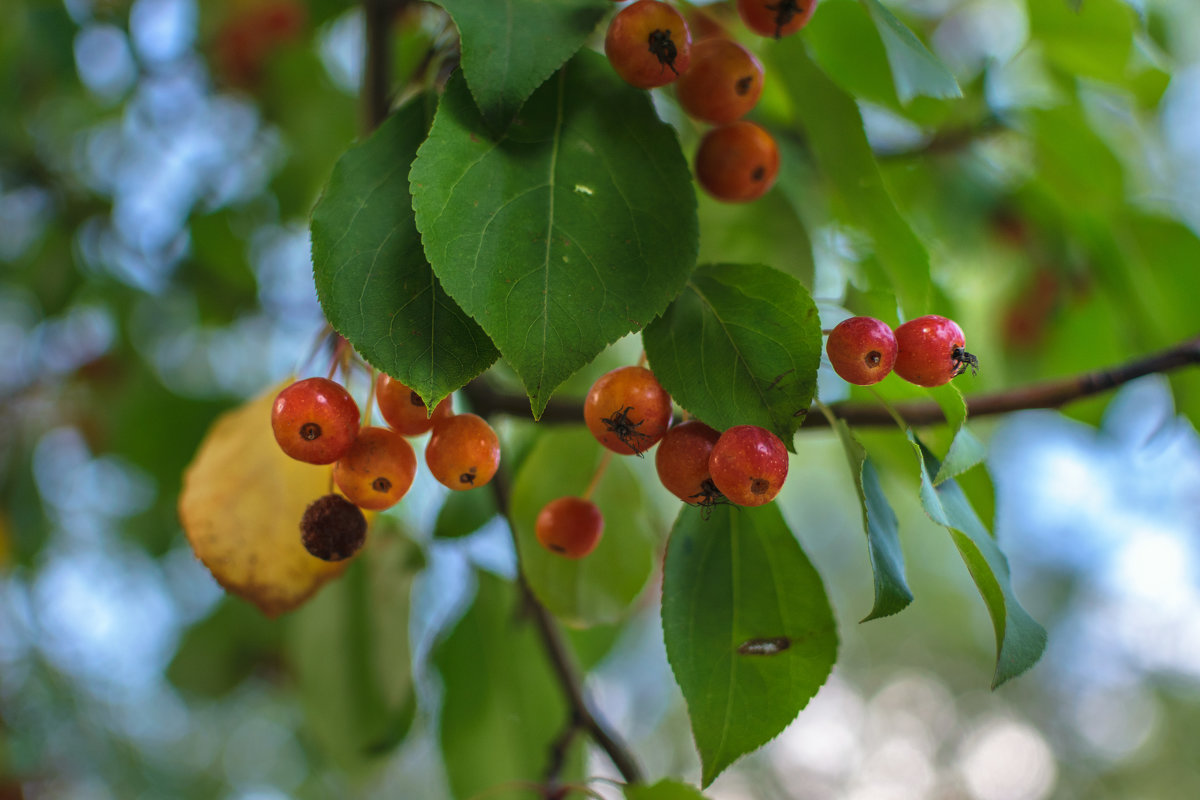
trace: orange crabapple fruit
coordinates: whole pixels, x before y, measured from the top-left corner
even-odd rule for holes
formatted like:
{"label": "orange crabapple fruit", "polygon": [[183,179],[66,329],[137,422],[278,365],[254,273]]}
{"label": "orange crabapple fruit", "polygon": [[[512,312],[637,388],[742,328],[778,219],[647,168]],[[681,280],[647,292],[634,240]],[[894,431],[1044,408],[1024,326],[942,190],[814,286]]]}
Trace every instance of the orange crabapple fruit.
{"label": "orange crabapple fruit", "polygon": [[678,498],[689,504],[709,507],[725,500],[713,482],[709,466],[709,461],[713,447],[720,437],[720,433],[699,420],[687,420],[669,429],[657,447],[655,457],[656,469],[662,485]]}
{"label": "orange crabapple fruit", "polygon": [[378,511],[391,507],[405,495],[413,482],[417,466],[415,454],[412,447],[400,433],[384,427],[364,427],[347,454],[336,462],[333,472],[334,482],[352,503],[363,509]]}
{"label": "orange crabapple fruit", "polygon": [[773,137],[758,125],[747,121],[736,121],[730,124],[707,131],[700,144],[695,161],[695,174],[702,187],[716,199],[726,202],[748,202],[760,197],[774,185],[780,166],[780,157],[778,147]]}
{"label": "orange crabapple fruit", "polygon": [[758,102],[763,86],[763,68],[757,58],[744,47],[726,38],[710,38],[695,44],[692,49],[692,60],[688,71],[681,75],[675,85],[677,97],[683,110],[693,118],[718,125],[731,123],[748,113]]}
{"label": "orange crabapple fruit", "polygon": [[284,388],[276,398],[272,408],[271,423],[275,439],[285,454],[302,462],[321,465],[334,463],[350,449],[359,431],[359,409],[353,398],[342,385],[326,378],[314,377],[295,382]]}
{"label": "orange crabapple fruit", "polygon": [[737,0],[737,10],[744,23],[755,33],[777,39],[795,33],[808,24],[817,6],[817,0]]}
{"label": "orange crabapple fruit", "polygon": [[580,559],[591,553],[598,544],[603,534],[604,522],[602,514],[596,505],[588,500],[573,496],[564,496],[548,502],[538,514],[535,525],[535,533],[540,544],[549,551],[570,559]]}
{"label": "orange crabapple fruit", "polygon": [[448,397],[439,402],[431,417],[424,401],[406,385],[388,375],[381,373],[377,380],[375,389],[376,399],[381,415],[392,429],[405,436],[418,436],[431,430],[436,423],[453,415],[452,399]]}
{"label": "orange crabapple fruit", "polygon": [[453,415],[435,425],[425,451],[426,464],[434,477],[441,483],[452,490],[463,491],[482,486],[490,482],[498,469],[501,454],[499,438],[493,429],[483,418],[471,413]]}
{"label": "orange crabapple fruit", "polygon": [[605,39],[605,52],[611,64],[620,77],[633,86],[647,89],[669,84],[688,69],[690,61],[691,36],[683,17],[671,6],[657,0],[638,0],[616,14],[609,26]]}
{"label": "orange crabapple fruit", "polygon": [[640,455],[659,441],[666,433],[672,417],[671,399],[650,370],[640,366],[625,366],[610,371],[596,380],[589,391],[584,404],[585,423],[595,438],[606,448],[620,455]]}

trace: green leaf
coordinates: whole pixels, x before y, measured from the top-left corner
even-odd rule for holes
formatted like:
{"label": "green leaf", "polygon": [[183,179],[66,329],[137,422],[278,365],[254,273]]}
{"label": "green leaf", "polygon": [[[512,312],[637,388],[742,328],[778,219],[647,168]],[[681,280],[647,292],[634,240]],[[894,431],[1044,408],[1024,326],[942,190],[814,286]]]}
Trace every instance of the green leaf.
{"label": "green leaf", "polygon": [[705,796],[698,790],[690,785],[668,779],[663,779],[650,786],[642,784],[625,785],[624,792],[626,800],[706,800]]}
{"label": "green leaf", "polygon": [[889,11],[877,0],[860,0],[871,16],[885,47],[897,93],[901,102],[906,104],[915,97],[921,95],[938,98],[962,98],[962,92],[956,80],[944,63],[930,52],[909,28]]}
{"label": "green leaf", "polygon": [[586,429],[574,426],[552,429],[541,435],[522,465],[512,488],[511,511],[522,568],[531,589],[550,611],[572,625],[583,626],[620,620],[645,586],[654,566],[655,528],[640,481],[623,458],[612,458],[592,497],[604,516],[604,533],[595,550],[585,558],[572,561],[543,548],[536,539],[535,524],[538,513],[550,500],[567,495],[580,495],[586,490],[605,452]]}
{"label": "green leaf", "polygon": [[186,631],[167,669],[166,675],[172,684],[183,691],[214,698],[229,694],[243,680],[265,665],[276,661],[281,637],[281,627],[260,613],[255,607],[227,594],[218,604],[212,614]]}
{"label": "green leaf", "polygon": [[673,129],[658,120],[646,94],[623,83],[600,55],[583,51],[531,97],[505,136],[492,138],[459,75],[449,81],[427,142],[421,147],[411,173],[417,222],[429,260],[446,291],[482,325],[526,387],[535,416],[540,416],[555,388],[615,340],[650,323],[680,291],[695,263],[698,235],[695,197],[690,173]]}
{"label": "green leaf", "polygon": [[397,111],[367,140],[349,149],[339,160],[312,217],[314,277],[319,300],[329,321],[368,362],[411,387],[430,407],[486,369],[497,357],[496,349],[481,328],[459,308],[442,289],[427,262],[414,221],[407,171],[426,132],[426,98],[418,98]]}
{"label": "green leaf", "polygon": [[883,491],[877,470],[865,449],[854,437],[844,420],[837,419],[834,426],[845,450],[855,481],[855,487],[862,504],[863,522],[867,537],[868,553],[874,575],[874,606],[862,622],[896,614],[912,602],[913,596],[906,580],[904,561],[898,535],[898,521]]}
{"label": "green leaf", "polygon": [[869,287],[892,291],[909,317],[925,312],[931,287],[929,254],[908,223],[900,214],[889,193],[864,132],[860,112],[854,99],[836,85],[809,59],[796,36],[767,46],[765,56],[772,65],[771,69],[790,97],[819,170],[830,183],[832,194],[841,207],[841,214],[871,237],[875,252],[892,285]]}
{"label": "green leaf", "polygon": [[820,321],[810,294],[795,278],[764,265],[706,265],[697,269],[681,295],[642,333],[647,356],[661,384],[678,404],[719,431],[740,424],[759,425],[777,434],[791,450],[793,435],[807,415],[815,389],[822,343]]}
{"label": "green leaf", "polygon": [[966,426],[967,407],[961,391],[951,382],[940,387],[929,389],[930,393],[942,409],[948,423],[952,437],[946,456],[934,478],[934,484],[938,485],[948,479],[956,477],[983,461],[987,454],[987,447],[974,436]]}
{"label": "green leaf", "polygon": [[1137,12],[1125,0],[1088,0],[1071,9],[1067,3],[1030,0],[1028,6],[1031,40],[1044,44],[1044,51],[1049,59],[1074,77],[1088,77],[1116,83],[1124,83],[1133,49],[1133,38],[1137,23]]}
{"label": "green leaf", "polygon": [[[446,639],[436,648],[434,660],[445,686],[441,725],[441,746],[452,796],[469,799],[487,791],[488,800],[528,800],[534,795],[528,789],[486,791],[512,781],[541,782],[549,746],[561,732],[569,716],[560,686],[550,669],[531,619],[520,611],[516,587],[488,573],[478,572],[478,593],[472,606]],[[575,780],[583,773],[577,746],[562,776],[564,780]]]}
{"label": "green leaf", "polygon": [[498,131],[507,126],[530,95],[580,48],[612,5],[608,0],[507,0],[503,4],[476,0],[435,0],[451,15],[461,35],[462,69],[476,103],[487,123]]}
{"label": "green leaf", "polygon": [[702,786],[706,786],[738,757],[766,743],[788,725],[827,679],[836,658],[837,638],[835,623],[821,579],[787,526],[774,502],[758,508],[714,507],[706,520],[707,510],[684,505],[672,532],[664,570],[662,621],[668,659],[685,698],[702,766]]}
{"label": "green leaf", "polygon": [[493,492],[486,491],[458,491],[450,492],[438,513],[433,534],[435,538],[454,538],[466,536],[478,530],[498,514]]}
{"label": "green leaf", "polygon": [[941,466],[935,456],[909,430],[908,435],[921,460],[921,500],[926,512],[934,521],[948,529],[986,605],[994,626],[997,645],[997,662],[992,684],[993,689],[1028,669],[1041,657],[1046,645],[1046,631],[1022,607],[1013,593],[1008,562],[995,540],[979,519],[960,487],[952,480],[947,480],[935,487],[930,476],[938,474]]}
{"label": "green leaf", "polygon": [[424,563],[420,548],[400,532],[377,522],[365,551],[348,568],[344,576],[325,588],[290,618],[288,653],[296,673],[308,732],[319,745],[347,769],[363,768],[375,757],[390,751],[405,737],[415,715],[408,623],[412,582]]}
{"label": "green leaf", "polygon": [[806,28],[807,48],[813,59],[828,76],[844,89],[856,97],[899,111],[901,107],[887,54],[873,19],[862,4],[853,2],[833,2],[822,5]]}

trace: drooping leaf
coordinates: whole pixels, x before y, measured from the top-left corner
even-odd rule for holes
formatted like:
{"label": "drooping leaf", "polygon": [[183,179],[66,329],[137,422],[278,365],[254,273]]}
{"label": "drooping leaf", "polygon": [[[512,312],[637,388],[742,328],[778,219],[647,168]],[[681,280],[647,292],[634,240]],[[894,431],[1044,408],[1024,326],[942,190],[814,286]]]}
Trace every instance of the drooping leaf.
{"label": "drooping leaf", "polygon": [[863,129],[861,115],[854,99],[835,85],[810,59],[796,36],[768,45],[765,53],[772,71],[791,99],[818,168],[827,180],[844,217],[870,236],[875,253],[891,285],[871,288],[892,290],[909,318],[925,312],[931,284],[929,254],[908,223],[900,214],[889,193]]}
{"label": "drooping leaf", "polygon": [[946,480],[935,487],[931,476],[938,474],[941,466],[936,458],[910,431],[908,435],[921,460],[921,500],[927,514],[937,523],[947,528],[967,567],[986,605],[995,630],[997,646],[997,662],[992,684],[993,689],[1028,669],[1041,657],[1046,645],[1046,631],[1022,608],[1013,591],[1008,562],[997,542],[979,519],[960,487],[952,480]]}
{"label": "drooping leaf", "polygon": [[948,479],[956,477],[980,463],[987,457],[987,447],[966,427],[967,409],[962,393],[955,384],[951,383],[928,390],[942,409],[950,429],[952,439],[946,455],[933,479],[935,486]]}
{"label": "drooping leaf", "polygon": [[255,604],[271,618],[299,606],[326,581],[342,573],[347,562],[325,562],[309,554],[300,542],[299,522],[308,505],[329,492],[331,467],[313,466],[296,461],[282,453],[271,432],[270,413],[275,398],[284,383],[218,418],[204,438],[185,473],[179,503],[180,522],[195,553],[225,589]]}
{"label": "drooping leaf", "polygon": [[498,514],[493,493],[489,491],[457,491],[449,493],[437,516],[433,534],[437,538],[453,538],[465,536],[475,532]]}
{"label": "drooping leaf", "polygon": [[411,387],[430,407],[486,369],[497,358],[497,351],[481,328],[448,297],[429,268],[415,224],[407,172],[426,133],[428,98],[416,98],[397,111],[366,140],[350,148],[338,162],[312,217],[313,263],[318,298],[329,321],[367,361]]}
{"label": "drooping leaf", "polygon": [[526,387],[534,413],[539,417],[555,387],[619,337],[648,325],[681,289],[695,264],[698,236],[695,196],[690,174],[673,129],[658,120],[646,95],[622,82],[598,54],[583,51],[530,98],[504,136],[491,137],[460,75],[449,82],[427,141],[421,147],[411,173],[417,222],[429,260],[446,291],[482,326]]}
{"label": "drooping leaf", "polygon": [[815,390],[821,350],[821,328],[816,308],[807,290],[794,278],[764,265],[721,265],[698,267],[681,295],[642,334],[649,362],[661,384],[678,404],[719,431],[738,424],[755,424],[775,432],[791,450],[793,435],[805,418]]}
{"label": "drooping leaf", "polygon": [[626,800],[706,800],[703,794],[693,786],[669,779],[663,779],[652,785],[637,784],[624,786],[624,792]]}
{"label": "drooping leaf", "polygon": [[529,96],[580,48],[612,5],[608,0],[507,0],[503,3],[474,0],[436,0],[450,15],[458,28],[461,40],[463,73],[477,105],[488,124],[498,131],[509,123]]}
{"label": "drooping leaf", "polygon": [[705,510],[685,505],[672,531],[664,569],[662,615],[664,638],[669,661],[685,698],[702,766],[702,786],[706,786],[738,757],[764,744],[785,728],[825,682],[836,659],[837,639],[835,623],[822,582],[774,503],[756,508],[714,507],[706,520]]}
{"label": "drooping leaf", "polygon": [[290,622],[288,655],[295,671],[308,734],[345,769],[361,769],[399,745],[411,726],[415,712],[408,625],[412,583],[424,562],[419,547],[397,529],[386,529],[381,519],[364,553],[338,582],[305,607]]}
{"label": "drooping leaf", "polygon": [[[513,781],[539,782],[543,777],[549,745],[560,734],[569,717],[561,689],[551,671],[530,617],[520,611],[516,587],[487,573],[478,572],[478,595],[467,613],[435,651],[434,660],[445,686],[441,725],[441,745],[452,795],[457,798],[472,798],[488,790],[487,797],[502,800],[530,800],[528,789],[501,790],[494,788]],[[582,771],[577,747],[562,774],[564,780],[578,779]]]}
{"label": "drooping leaf", "polygon": [[928,49],[905,24],[898,19],[877,0],[861,0],[873,20],[885,47],[897,93],[901,102],[907,103],[917,96],[926,96],[938,98],[953,98],[962,97],[962,90],[947,66]]}
{"label": "drooping leaf", "polygon": [[807,50],[817,65],[837,84],[855,97],[898,111],[902,109],[886,51],[874,21],[863,4],[851,2],[835,2],[822,5],[806,28]]}
{"label": "drooping leaf", "polygon": [[899,543],[897,518],[884,494],[877,470],[865,449],[855,438],[844,420],[838,419],[834,427],[844,447],[855,481],[855,487],[862,505],[862,511],[874,581],[874,603],[870,612],[862,621],[868,621],[897,613],[911,603],[913,596],[906,579],[903,554]]}
{"label": "drooping leaf", "polygon": [[584,559],[570,560],[545,549],[536,540],[535,524],[538,513],[549,501],[564,496],[584,493],[605,451],[584,427],[551,429],[541,436],[522,465],[512,488],[511,509],[523,571],[534,593],[550,611],[572,625],[589,625],[620,620],[645,586],[654,565],[655,526],[639,481],[623,458],[612,458],[591,499],[596,503],[604,517],[604,533],[595,550]]}

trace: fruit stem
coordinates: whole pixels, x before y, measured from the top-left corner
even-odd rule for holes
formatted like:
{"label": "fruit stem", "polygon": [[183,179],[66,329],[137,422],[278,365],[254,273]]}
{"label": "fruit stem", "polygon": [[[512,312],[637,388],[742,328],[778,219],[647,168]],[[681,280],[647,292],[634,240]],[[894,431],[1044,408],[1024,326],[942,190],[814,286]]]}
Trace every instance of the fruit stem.
{"label": "fruit stem", "polygon": [[372,417],[373,408],[375,397],[375,389],[377,377],[377,371],[373,366],[370,371],[370,377],[368,395],[364,410],[362,422],[362,427],[366,427],[370,425]]}
{"label": "fruit stem", "polygon": [[648,358],[646,352],[643,350],[641,353],[636,366],[642,367],[646,367],[648,363]]}
{"label": "fruit stem", "polygon": [[581,495],[582,499],[590,501],[594,492],[612,460],[613,452],[606,449],[588,486],[583,494]]}

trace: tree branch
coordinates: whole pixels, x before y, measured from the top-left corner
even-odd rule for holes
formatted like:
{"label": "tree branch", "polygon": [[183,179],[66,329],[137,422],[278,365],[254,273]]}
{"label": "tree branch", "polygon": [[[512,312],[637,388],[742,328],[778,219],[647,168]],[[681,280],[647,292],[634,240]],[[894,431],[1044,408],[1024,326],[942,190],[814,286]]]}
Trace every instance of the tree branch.
{"label": "tree branch", "polygon": [[[518,562],[518,583],[523,599],[538,632],[551,667],[566,699],[569,710],[568,724],[583,730],[609,757],[627,783],[642,782],[642,774],[636,759],[627,747],[593,712],[583,692],[581,675],[561,631],[550,612],[543,606],[529,586],[521,566]],[[499,471],[490,483],[500,514],[508,520],[516,548],[515,528],[509,515],[507,478]],[[556,771],[555,762],[563,756],[559,751],[566,748],[561,737],[551,744],[549,775],[551,769]],[[463,388],[474,407],[479,410],[483,399],[477,391],[478,381]]]}
{"label": "tree branch", "polygon": [[364,119],[364,131],[371,132],[385,120],[390,110],[391,102],[390,89],[391,63],[390,40],[392,19],[410,0],[363,0],[365,28],[365,48],[362,90],[362,104]]}
{"label": "tree branch", "polygon": [[[1200,335],[1157,353],[1105,369],[1002,391],[966,397],[968,416],[973,418],[1038,408],[1057,408],[1071,402],[1115,388],[1145,375],[1168,372],[1184,366],[1200,364]],[[464,389],[476,412],[483,416],[499,414],[530,418],[532,414],[526,396],[499,391],[485,378],[475,380]],[[890,426],[896,424],[887,409],[875,403],[855,402],[838,402],[828,406],[834,415],[852,425],[865,426]],[[908,425],[920,426],[943,423],[944,416],[939,405],[932,401],[909,401],[895,404],[895,409]],[[554,399],[548,405],[540,421],[555,423],[579,423],[583,420],[582,403],[576,400]],[[822,414],[809,412],[802,427],[806,429],[829,427],[829,422]]]}

